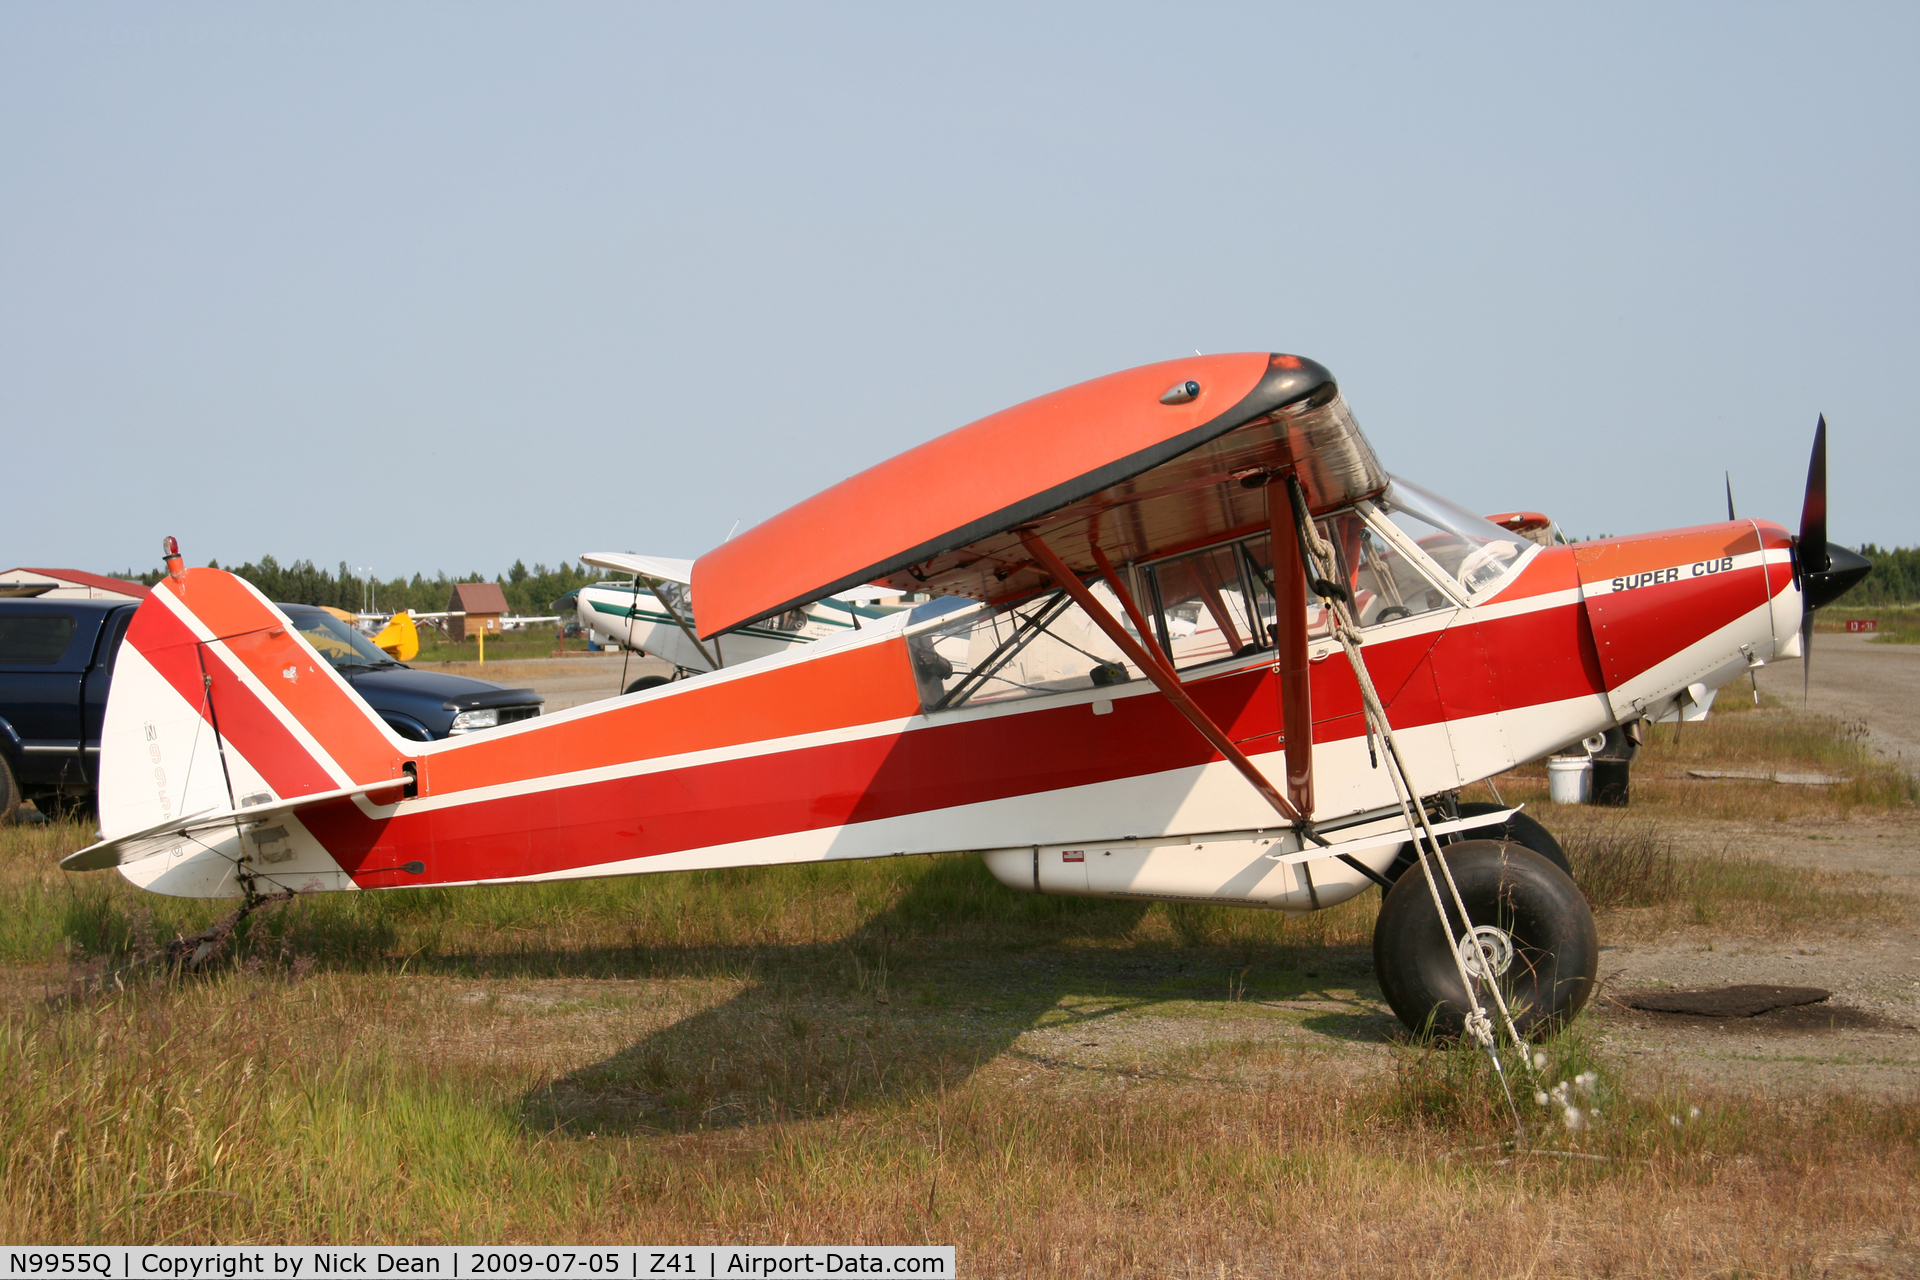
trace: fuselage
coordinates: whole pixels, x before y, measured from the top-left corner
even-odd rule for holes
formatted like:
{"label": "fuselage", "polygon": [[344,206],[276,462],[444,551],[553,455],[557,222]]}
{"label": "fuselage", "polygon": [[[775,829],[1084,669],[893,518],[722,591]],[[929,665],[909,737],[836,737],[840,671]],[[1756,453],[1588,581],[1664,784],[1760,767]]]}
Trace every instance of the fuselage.
{"label": "fuselage", "polygon": [[[354,720],[353,698],[251,589],[212,569],[163,583],[135,618],[109,710],[100,817],[108,838],[208,805],[239,804],[250,784],[292,797],[407,773],[411,793],[320,802],[265,829],[141,859],[120,868],[135,883],[157,892],[204,897],[239,894],[242,879],[304,891],[539,880],[976,849],[1008,884],[1051,892],[1210,900],[1293,911],[1332,905],[1369,883],[1354,867],[1313,853],[1156,690],[1073,631],[1060,644],[1107,670],[1093,685],[1055,690],[1030,681],[1017,695],[942,705],[972,615],[921,609],[876,620],[700,677],[453,742],[406,743],[369,715]],[[1525,552],[1493,591],[1475,596],[1442,581],[1437,604],[1405,617],[1376,606],[1361,649],[1422,795],[1451,791],[1630,719],[1704,715],[1714,691],[1749,667],[1793,651],[1801,612],[1789,534],[1774,523],[1742,521]],[[1312,645],[1314,821],[1324,831],[1390,829],[1397,810],[1387,772],[1371,764],[1355,678],[1333,637]],[[1278,767],[1282,720],[1273,652],[1250,647],[1181,672],[1189,693],[1250,758]],[[226,774],[202,731],[209,688],[218,712]],[[637,644],[656,653],[680,630],[665,614]],[[1378,870],[1397,852],[1384,842],[1353,856]]]}

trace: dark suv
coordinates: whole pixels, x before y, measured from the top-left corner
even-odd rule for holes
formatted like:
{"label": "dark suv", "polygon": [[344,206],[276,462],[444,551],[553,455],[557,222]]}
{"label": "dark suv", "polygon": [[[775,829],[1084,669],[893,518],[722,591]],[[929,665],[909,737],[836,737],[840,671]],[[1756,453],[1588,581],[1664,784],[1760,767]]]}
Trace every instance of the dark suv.
{"label": "dark suv", "polygon": [[539,716],[543,699],[532,690],[506,688],[466,676],[418,670],[394,660],[349,624],[318,607],[280,603],[275,606],[287,615],[302,635],[403,739],[426,741],[461,735]]}

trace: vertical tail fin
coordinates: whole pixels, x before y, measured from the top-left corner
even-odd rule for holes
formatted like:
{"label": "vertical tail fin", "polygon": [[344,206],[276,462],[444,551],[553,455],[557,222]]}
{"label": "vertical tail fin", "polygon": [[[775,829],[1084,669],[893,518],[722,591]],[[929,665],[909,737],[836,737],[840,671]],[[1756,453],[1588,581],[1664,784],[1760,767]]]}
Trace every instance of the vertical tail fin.
{"label": "vertical tail fin", "polygon": [[332,791],[400,776],[408,753],[400,742],[298,634],[289,621],[251,585],[219,569],[191,569],[169,574],[139,607],[117,657],[102,735],[98,797],[102,833],[108,838],[209,809],[228,809]]}
{"label": "vertical tail fin", "polygon": [[403,610],[390,618],[383,628],[373,639],[373,644],[403,663],[412,661],[418,654],[420,647],[417,627],[409,611]]}

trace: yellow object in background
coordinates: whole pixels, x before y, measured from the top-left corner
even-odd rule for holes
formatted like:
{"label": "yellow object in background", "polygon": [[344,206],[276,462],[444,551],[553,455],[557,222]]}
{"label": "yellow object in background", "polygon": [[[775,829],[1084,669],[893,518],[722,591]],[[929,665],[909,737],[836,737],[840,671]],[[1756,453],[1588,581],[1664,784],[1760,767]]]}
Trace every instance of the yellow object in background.
{"label": "yellow object in background", "polygon": [[418,655],[420,646],[417,628],[409,612],[403,611],[390,618],[384,627],[373,639],[373,644],[403,663],[411,661]]}

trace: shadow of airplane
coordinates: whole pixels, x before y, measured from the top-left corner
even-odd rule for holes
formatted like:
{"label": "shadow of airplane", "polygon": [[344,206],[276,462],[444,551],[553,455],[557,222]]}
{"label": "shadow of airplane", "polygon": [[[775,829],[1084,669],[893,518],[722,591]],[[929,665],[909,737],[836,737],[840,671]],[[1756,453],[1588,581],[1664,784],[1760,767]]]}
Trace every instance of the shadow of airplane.
{"label": "shadow of airplane", "polygon": [[[1366,969],[1360,956],[1317,946],[1206,947],[1125,943],[1149,907],[1136,902],[1031,897],[1000,888],[974,858],[939,859],[894,903],[840,942],[686,952],[650,951],[651,973],[750,973],[745,990],[524,1095],[518,1109],[535,1128],[586,1134],[653,1133],[732,1127],[823,1115],[919,1097],[954,1087],[1037,1026],[1060,1030],[1066,1043],[1099,1043],[1109,1019],[1170,1000],[1300,999],[1317,991],[1317,968]],[[1337,1039],[1384,1040],[1394,1022],[1361,1005],[1343,1001],[1341,1011],[1316,1018],[1318,1033]],[[948,916],[955,898],[983,892],[1006,897],[988,921]],[[1007,930],[1004,920],[1024,914],[1033,929]],[[1262,969],[1258,992],[1248,991],[1248,971]],[[1073,1065],[1037,1057],[1047,1067]]]}

